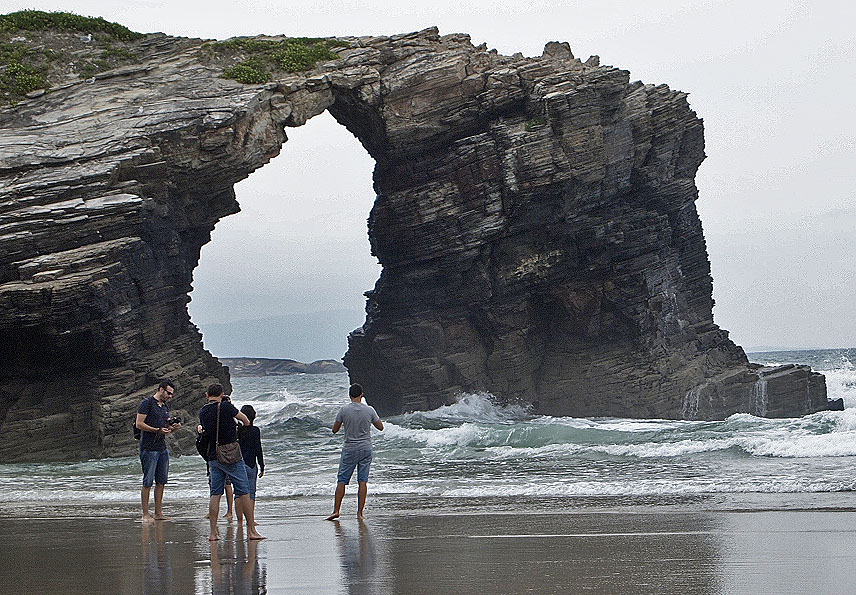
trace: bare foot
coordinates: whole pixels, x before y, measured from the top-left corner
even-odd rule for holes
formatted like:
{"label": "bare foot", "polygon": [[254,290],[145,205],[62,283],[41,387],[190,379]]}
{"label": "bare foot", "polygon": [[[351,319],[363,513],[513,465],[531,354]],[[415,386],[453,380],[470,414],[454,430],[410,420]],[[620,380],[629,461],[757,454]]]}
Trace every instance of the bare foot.
{"label": "bare foot", "polygon": [[326,519],[324,520],[331,521],[332,521],[338,518],[339,518],[340,514],[339,512],[335,512],[330,515],[331,516],[326,517]]}
{"label": "bare foot", "polygon": [[252,531],[248,530],[248,538],[251,540],[261,540],[266,539],[266,537],[261,535],[253,529]]}
{"label": "bare foot", "polygon": [[155,515],[154,520],[159,521],[164,521],[171,520],[170,518],[162,514],[158,515]]}
{"label": "bare foot", "polygon": [[356,518],[360,521],[366,520],[365,519],[364,515],[358,513]]}
{"label": "bare foot", "polygon": [[149,523],[155,521],[154,517],[150,514],[143,514],[141,520],[144,523]]}
{"label": "bare foot", "polygon": [[215,533],[217,534],[211,534],[209,537],[209,541],[211,542],[220,540],[220,537],[219,533]]}

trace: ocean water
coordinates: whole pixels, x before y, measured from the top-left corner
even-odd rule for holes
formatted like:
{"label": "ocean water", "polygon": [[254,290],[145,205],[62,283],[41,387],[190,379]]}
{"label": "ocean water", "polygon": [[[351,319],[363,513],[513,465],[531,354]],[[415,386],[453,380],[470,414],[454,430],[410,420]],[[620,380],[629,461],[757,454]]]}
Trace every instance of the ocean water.
{"label": "ocean water", "polygon": [[[475,507],[546,509],[570,506],[682,505],[704,503],[711,507],[852,506],[849,496],[856,483],[856,349],[749,354],[757,363],[805,363],[826,374],[829,398],[843,397],[847,409],[792,419],[766,419],[738,413],[721,422],[537,416],[520,406],[500,406],[487,394],[463,394],[458,403],[431,411],[387,417],[384,432],[373,432],[375,455],[370,482],[371,505],[379,509],[466,510]],[[321,514],[329,510],[342,438],[329,431],[338,408],[347,401],[346,373],[233,379],[233,400],[238,406],[249,403],[256,409],[265,452],[266,476],[259,480],[259,509],[285,514]],[[138,458],[130,457],[68,464],[0,464],[0,480],[5,489],[0,511],[52,514],[69,505],[96,506],[127,515],[138,506],[140,474]],[[173,457],[166,502],[204,505],[207,494],[204,462],[197,456]]]}

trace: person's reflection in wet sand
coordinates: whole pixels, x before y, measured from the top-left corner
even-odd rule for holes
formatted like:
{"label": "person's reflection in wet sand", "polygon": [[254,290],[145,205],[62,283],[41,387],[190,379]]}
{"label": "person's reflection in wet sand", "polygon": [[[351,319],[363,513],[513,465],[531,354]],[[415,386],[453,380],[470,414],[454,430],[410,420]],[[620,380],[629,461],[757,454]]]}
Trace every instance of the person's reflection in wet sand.
{"label": "person's reflection in wet sand", "polygon": [[143,594],[165,594],[172,593],[173,578],[168,549],[165,544],[164,533],[164,523],[142,523],[142,557],[145,565],[143,571]]}
{"label": "person's reflection in wet sand", "polygon": [[266,567],[258,562],[257,551],[260,542],[253,540],[246,540],[243,527],[236,528],[230,525],[226,530],[225,538],[218,542],[210,542],[211,553],[212,593],[215,595],[224,594],[261,594],[267,592]]}
{"label": "person's reflection in wet sand", "polygon": [[243,533],[243,527],[239,526],[237,531],[236,552],[236,563],[234,587],[234,594],[259,594],[267,592],[266,565],[258,561],[257,551],[259,544],[259,540],[245,540]]}
{"label": "person's reflection in wet sand", "polygon": [[357,520],[358,527],[355,531],[349,523],[345,524],[336,519],[334,522],[343,576],[348,587],[348,592],[353,594],[370,593],[374,592],[375,580],[376,553],[373,539],[369,528],[365,521]]}

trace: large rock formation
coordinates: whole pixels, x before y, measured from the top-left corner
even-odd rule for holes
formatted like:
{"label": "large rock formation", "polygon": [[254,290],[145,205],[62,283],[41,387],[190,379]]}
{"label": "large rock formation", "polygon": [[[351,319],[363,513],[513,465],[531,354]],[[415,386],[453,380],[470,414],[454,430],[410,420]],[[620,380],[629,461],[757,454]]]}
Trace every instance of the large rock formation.
{"label": "large rock formation", "polygon": [[266,84],[244,85],[218,76],[241,56],[212,57],[200,41],[151,34],[136,44],[142,63],[69,83],[0,112],[0,452],[2,460],[112,455],[130,452],[132,411],[161,375],[176,379],[176,407],[195,411],[203,384],[229,375],[204,349],[186,311],[193,270],[217,220],[238,210],[232,186],[278,153],[288,128],[327,110],[357,136],[376,161],[376,201],[369,220],[370,240],[384,272],[368,299],[366,325],[351,334],[345,364],[383,414],[434,407],[454,400],[461,391],[489,391],[501,399],[531,401],[536,411],[557,415],[716,418],[738,411],[767,415],[798,415],[826,408],[824,378],[802,366],[767,371],[754,366],[712,321],[712,286],[702,229],[695,207],[694,175],[703,158],[703,127],[680,91],[630,81],[627,71],[574,58],[567,44],[549,43],[541,57],[505,56],[472,45],[467,35],[446,35],[430,30],[392,37],[345,38],[338,58]]}

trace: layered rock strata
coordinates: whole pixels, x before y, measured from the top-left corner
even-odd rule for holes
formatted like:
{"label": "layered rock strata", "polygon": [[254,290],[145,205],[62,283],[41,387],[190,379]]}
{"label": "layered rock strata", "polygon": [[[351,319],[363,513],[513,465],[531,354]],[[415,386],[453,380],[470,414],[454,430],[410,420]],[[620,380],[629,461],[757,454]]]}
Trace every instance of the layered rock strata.
{"label": "layered rock strata", "polygon": [[142,63],[74,82],[0,112],[0,433],[0,455],[5,460],[123,455],[134,449],[129,427],[136,405],[164,375],[178,384],[174,408],[195,411],[203,385],[215,379],[228,384],[228,372],[205,349],[186,311],[193,270],[217,220],[239,210],[232,186],[276,155],[286,138],[284,127],[301,125],[325,109],[357,136],[376,161],[376,202],[369,219],[369,237],[384,272],[368,298],[366,325],[351,334],[345,364],[382,414],[436,407],[467,391],[489,391],[502,401],[523,400],[537,411],[554,415],[719,418],[739,410],[762,415],[798,415],[826,408],[824,378],[804,367],[770,370],[755,367],[712,321],[712,280],[695,199],[694,175],[703,157],[703,127],[680,91],[630,81],[627,71],[574,58],[567,44],[549,43],[542,57],[502,56],[459,35],[441,36],[431,29],[393,37],[344,38],[340,58],[263,85],[245,85],[219,77],[224,65],[200,52],[203,42],[152,34],[140,43]]}

